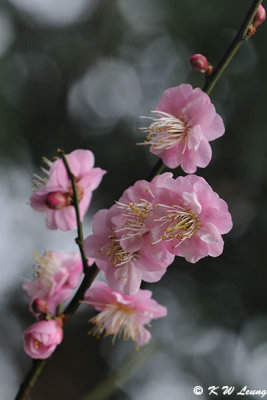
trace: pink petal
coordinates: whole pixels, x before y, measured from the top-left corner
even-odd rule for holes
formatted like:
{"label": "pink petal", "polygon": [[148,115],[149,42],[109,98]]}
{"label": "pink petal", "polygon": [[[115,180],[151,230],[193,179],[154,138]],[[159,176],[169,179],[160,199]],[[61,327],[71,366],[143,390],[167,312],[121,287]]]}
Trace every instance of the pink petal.
{"label": "pink petal", "polygon": [[216,114],[211,122],[208,127],[205,128],[204,133],[204,134],[209,141],[215,140],[216,139],[224,134],[225,130],[224,124],[222,119],[220,115],[218,114]]}
{"label": "pink petal", "polygon": [[184,240],[182,244],[177,248],[177,250],[176,254],[185,257],[185,258],[188,262],[195,263],[201,259],[202,258],[207,256],[208,254],[208,248],[207,244],[200,240],[197,236],[192,237],[192,238]]}
{"label": "pink petal", "polygon": [[205,225],[200,228],[197,233],[198,237],[204,242],[208,244],[217,243],[220,241],[221,237],[220,233],[216,226],[211,223],[207,222],[206,221]]}
{"label": "pink petal", "polygon": [[66,156],[71,169],[74,175],[78,177],[84,175],[93,168],[94,164],[94,157],[93,153],[89,150],[87,150],[77,149],[72,152]]}
{"label": "pink petal", "polygon": [[101,237],[102,236],[103,236],[107,237],[109,233],[106,224],[107,226],[107,219],[109,211],[108,209],[101,209],[103,210],[99,210],[94,216],[92,222],[92,230],[94,234]]}
{"label": "pink petal", "polygon": [[200,144],[198,149],[194,154],[196,165],[203,168],[207,166],[209,163],[211,159],[212,153],[212,151],[208,141],[206,139],[204,137]]}
{"label": "pink petal", "polygon": [[224,242],[222,238],[220,238],[220,240],[218,242],[210,244],[208,244],[209,255],[213,257],[216,257],[222,254],[224,246]]}
{"label": "pink petal", "polygon": [[54,216],[57,227],[59,229],[64,232],[67,231],[75,229],[77,226],[76,215],[74,206],[68,206],[59,210],[55,210],[54,212]]}
{"label": "pink petal", "polygon": [[203,225],[209,222],[216,226],[218,230],[219,230],[221,234],[225,234],[229,232],[232,228],[232,220],[231,216],[229,212],[224,212],[223,213],[221,209],[211,208],[206,208],[201,215],[201,222]]}
{"label": "pink petal", "polygon": [[188,137],[187,141],[188,149],[191,150],[195,151],[198,150],[200,144],[203,136],[201,128],[199,124],[194,127],[195,128],[190,129],[188,133]]}
{"label": "pink petal", "polygon": [[102,168],[93,168],[85,174],[85,171],[82,171],[83,175],[84,174],[78,183],[82,186],[86,192],[95,190],[99,185],[101,182],[104,174],[106,174],[106,171],[101,169]]}
{"label": "pink petal", "polygon": [[191,95],[193,91],[193,89],[191,85],[187,84],[182,84],[178,86],[170,88],[164,91],[162,96],[158,104],[157,105],[156,110],[164,111],[176,117],[181,115],[181,111],[185,104],[187,100]]}
{"label": "pink petal", "polygon": [[139,332],[137,340],[137,344],[140,346],[142,346],[148,343],[151,338],[151,334],[148,330],[143,327],[139,331]]}
{"label": "pink petal", "polygon": [[182,196],[184,200],[184,204],[189,206],[190,209],[198,214],[200,214],[202,209],[201,205],[198,200],[196,193],[194,192],[188,193],[190,192],[184,192],[183,191]]}

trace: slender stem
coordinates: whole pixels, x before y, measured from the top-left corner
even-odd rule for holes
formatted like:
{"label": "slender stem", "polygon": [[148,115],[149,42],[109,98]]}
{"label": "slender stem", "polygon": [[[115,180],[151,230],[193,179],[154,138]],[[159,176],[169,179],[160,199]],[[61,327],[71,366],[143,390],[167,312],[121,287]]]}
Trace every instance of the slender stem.
{"label": "slender stem", "polygon": [[98,267],[94,264],[94,265],[90,267],[89,272],[91,273],[86,273],[75,295],[72,300],[66,308],[64,312],[65,317],[66,321],[64,322],[67,322],[75,312],[77,310],[83,299],[85,291],[90,287],[99,272],[99,271]]}
{"label": "slender stem", "polygon": [[[57,150],[63,161],[72,184],[73,194],[74,199],[73,204],[75,211],[77,223],[77,235],[76,242],[79,248],[83,264],[84,276],[82,281],[74,297],[64,311],[64,324],[69,321],[69,320],[75,312],[81,303],[85,292],[91,285],[99,271],[97,265],[89,266],[88,261],[83,248],[83,240],[84,240],[82,223],[80,217],[78,193],[77,192],[76,179],[71,170],[64,152],[61,150]],[[50,358],[43,360],[34,360],[31,368],[20,387],[20,388],[15,400],[27,400],[31,390],[45,365]]]}
{"label": "slender stem", "polygon": [[259,7],[263,0],[254,0],[251,5],[241,26],[234,39],[230,45],[226,52],[216,67],[211,75],[206,75],[206,81],[204,85],[203,90],[208,94],[210,94],[212,90],[221,76],[224,71],[244,41],[246,41],[249,37],[248,30]]}
{"label": "slender stem", "polygon": [[27,399],[30,392],[39,376],[42,371],[42,370],[46,363],[46,360],[33,360],[32,366],[21,385],[18,393],[15,399],[16,400],[22,400]]}
{"label": "slender stem", "polygon": [[77,224],[77,232],[78,236],[75,240],[77,244],[79,247],[82,259],[84,272],[85,274],[88,268],[89,268],[87,258],[84,252],[83,245],[84,238],[83,231],[82,222],[81,222],[79,206],[79,201],[77,189],[76,177],[75,176],[72,172],[69,165],[65,154],[63,150],[59,149],[58,148],[58,152],[61,157],[66,169],[72,185],[73,195],[74,199],[73,200],[73,205],[75,209],[76,218]]}
{"label": "slender stem", "polygon": [[147,361],[152,357],[160,350],[160,346],[156,343],[151,343],[141,350],[140,351],[136,351],[125,358],[121,363],[116,370],[112,372],[92,390],[92,391],[82,398],[82,400],[103,400],[110,397],[116,390],[118,385],[122,384],[130,378],[130,376],[140,369],[146,361]]}

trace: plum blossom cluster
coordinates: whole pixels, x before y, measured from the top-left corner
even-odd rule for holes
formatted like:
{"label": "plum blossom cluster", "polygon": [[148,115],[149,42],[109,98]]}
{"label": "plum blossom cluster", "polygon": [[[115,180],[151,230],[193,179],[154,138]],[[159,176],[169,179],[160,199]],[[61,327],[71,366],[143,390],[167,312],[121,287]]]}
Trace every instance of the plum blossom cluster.
{"label": "plum blossom cluster", "polygon": [[[33,280],[22,284],[22,288],[26,291],[30,299],[29,309],[37,321],[24,332],[24,347],[27,354],[35,359],[44,359],[50,356],[63,338],[62,326],[64,322],[64,316],[61,312],[61,307],[66,300],[71,298],[83,275],[83,263],[79,253],[65,253],[58,251],[47,251],[42,255],[34,253],[35,264],[34,269],[35,274]],[[77,227],[77,222],[74,205],[74,197],[73,188],[65,166],[61,158],[51,162],[45,158],[48,169],[43,169],[45,177],[34,176],[34,192],[31,198],[31,206],[36,210],[46,213],[46,226],[50,229],[59,229],[63,231],[71,230]],[[106,171],[99,168],[94,168],[94,154],[89,150],[76,150],[66,156],[76,181],[76,187],[81,220],[83,219],[92,197],[92,193],[99,185]],[[88,257],[88,266],[92,265],[94,261]]]}
{"label": "plum blossom cluster", "polygon": [[25,351],[33,358],[46,358],[51,355],[57,345],[61,342],[63,336],[61,315],[57,312],[57,308],[65,301],[71,297],[81,278],[83,272],[83,268],[80,255],[77,253],[65,253],[57,251],[46,251],[42,257],[39,253],[34,253],[35,265],[34,267],[35,275],[33,280],[22,284],[22,288],[26,291],[30,299],[30,304],[29,308],[38,321],[25,331],[24,339],[25,345]]}
{"label": "plum blossom cluster", "polygon": [[156,177],[150,182],[144,180],[136,182],[133,186],[127,189],[117,203],[108,210],[101,210],[93,217],[92,234],[85,239],[84,246],[87,256],[94,258],[97,265],[103,272],[110,287],[125,294],[134,295],[138,292],[142,280],[148,282],[156,282],[162,277],[169,265],[173,262],[175,255],[183,257],[189,262],[194,263],[206,256],[218,257],[223,251],[223,243],[222,234],[229,232],[232,227],[232,220],[226,202],[219,197],[202,177],[191,175],[174,179],[171,173],[165,173]]}
{"label": "plum blossom cluster", "polygon": [[84,298],[86,303],[96,308],[101,313],[91,319],[94,326],[91,333],[99,337],[103,332],[107,335],[122,336],[125,340],[130,338],[140,346],[144,345],[150,338],[149,331],[143,327],[153,319],[166,315],[167,310],[151,299],[151,292],[140,289],[141,282],[158,282],[166,271],[168,266],[173,262],[175,255],[183,257],[189,262],[194,263],[206,256],[218,257],[222,252],[224,243],[221,235],[229,232],[232,227],[232,220],[226,202],[219,197],[202,177],[191,175],[174,179],[172,173],[165,173],[156,177],[150,182],[144,180],[138,181],[126,190],[118,201],[109,209],[101,210],[95,214],[92,224],[93,234],[86,238],[84,244],[86,255],[95,259],[95,263],[103,272],[108,284],[97,283],[87,291]]}
{"label": "plum blossom cluster", "polygon": [[[77,229],[78,236],[76,240],[81,254],[47,251],[42,255],[35,253],[34,279],[30,282],[24,282],[22,286],[30,298],[29,309],[37,321],[24,332],[24,347],[27,354],[34,359],[47,359],[63,339],[63,326],[80,303],[85,303],[99,312],[89,320],[93,325],[89,333],[97,337],[103,335],[113,335],[112,343],[118,338],[133,340],[137,346],[143,346],[150,340],[151,334],[149,330],[151,320],[167,316],[167,309],[152,299],[152,291],[141,289],[141,282],[156,282],[161,279],[176,256],[185,258],[189,263],[195,263],[207,256],[216,257],[222,254],[224,246],[223,236],[232,229],[232,220],[227,204],[202,177],[194,175],[198,167],[205,168],[211,160],[212,154],[210,142],[222,136],[225,130],[223,120],[217,112],[208,95],[243,40],[248,39],[266,18],[266,12],[262,5],[254,2],[236,37],[219,64],[214,68],[203,54],[194,54],[190,59],[191,68],[207,75],[203,90],[184,84],[166,89],[151,116],[142,118],[150,120],[150,124],[141,129],[146,136],[143,145],[149,145],[152,153],[160,158],[158,174],[163,164],[170,168],[181,167],[187,175],[174,178],[170,171],[154,177],[151,181],[140,180],[126,190],[115,204],[109,208],[98,211],[92,220],[92,234],[83,240],[82,222],[91,201],[93,191],[98,187],[106,171],[94,167],[94,154],[89,150],[76,150],[66,155],[59,149],[60,158],[52,162],[44,158],[47,168],[43,168],[44,177],[34,176],[34,192],[30,200],[32,208],[46,214],[46,225],[48,229],[66,231]],[[37,362],[22,385],[17,398],[26,398],[40,371]],[[85,277],[66,310],[62,312],[63,303],[70,298],[85,273]],[[95,282],[91,288],[89,286],[98,272],[98,268],[102,271],[106,282]]]}
{"label": "plum blossom cluster", "polygon": [[[107,283],[97,282],[84,294],[84,302],[98,310],[99,314],[91,319],[94,326],[90,332],[96,336],[103,334],[133,340],[139,346],[146,344],[152,336],[145,327],[153,319],[165,316],[168,310],[152,299],[150,291],[140,289],[141,282],[158,282],[176,256],[184,257],[188,262],[194,263],[207,256],[217,257],[222,253],[224,244],[222,235],[228,233],[232,227],[232,220],[227,205],[202,177],[195,175],[174,178],[172,173],[163,173],[149,181],[141,180],[125,190],[121,197],[111,208],[98,211],[92,221],[92,234],[85,239],[83,248],[90,265],[94,261],[103,273]],[[159,156],[168,167],[174,168],[180,165],[185,172],[194,173],[198,167],[206,167],[211,160],[211,148],[208,142],[224,135],[224,125],[222,119],[217,113],[208,95],[198,88],[194,89],[187,83],[165,90],[156,110],[150,126],[144,129],[147,135],[145,144],[150,144],[150,151]],[[84,266],[79,255],[50,251],[41,256],[36,254],[35,280],[22,284],[30,299],[30,310],[39,321],[25,331],[25,350],[32,358],[47,358],[63,338],[62,327],[64,315],[59,312],[59,305],[69,298],[80,281]],[[36,210],[46,213],[46,226],[50,229],[71,230],[77,227],[77,206],[82,220],[91,201],[92,193],[99,185],[106,171],[94,167],[94,156],[90,150],[77,150],[53,162],[44,159],[49,169],[43,169],[45,177],[34,176],[34,192],[31,198],[31,206]],[[194,59],[195,64],[198,60],[205,64],[205,59]],[[72,175],[76,181],[73,187]]]}

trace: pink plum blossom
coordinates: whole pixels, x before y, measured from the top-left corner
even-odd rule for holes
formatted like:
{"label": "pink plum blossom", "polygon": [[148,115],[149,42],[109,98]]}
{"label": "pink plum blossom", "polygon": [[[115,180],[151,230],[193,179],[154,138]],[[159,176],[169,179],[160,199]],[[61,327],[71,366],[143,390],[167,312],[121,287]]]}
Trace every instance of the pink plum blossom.
{"label": "pink plum blossom", "polygon": [[93,234],[87,237],[84,242],[84,249],[87,256],[94,258],[96,264],[104,273],[110,287],[126,294],[135,294],[138,290],[142,280],[149,282],[155,282],[159,280],[165,272],[167,266],[172,263],[174,256],[167,251],[164,245],[160,243],[152,248],[150,241],[145,236],[141,247],[137,250],[132,251],[126,250],[120,245],[120,238],[116,238],[116,228],[112,221],[113,216],[117,214],[117,209],[115,205],[108,210],[106,209],[98,211],[95,215],[92,222],[92,228]]}
{"label": "pink plum blossom", "polygon": [[58,344],[60,344],[63,338],[63,331],[61,326],[59,322],[54,320],[43,320],[35,323],[25,330],[24,335],[24,347],[25,351],[28,355],[34,359],[46,359],[53,353],[56,348]]}
{"label": "pink plum blossom", "polygon": [[[58,159],[53,163],[46,159],[44,159],[50,169],[43,169],[47,178],[41,178],[35,174],[34,179],[34,192],[31,198],[31,205],[36,211],[46,212],[46,226],[50,229],[58,229],[64,231],[72,230],[77,226],[75,210],[73,204],[73,193],[72,186],[62,159]],[[91,200],[92,193],[99,185],[106,171],[99,168],[93,168],[94,164],[94,154],[89,150],[76,150],[65,156],[72,172],[76,178],[76,182],[79,202],[80,216],[83,221],[83,219]]]}
{"label": "pink plum blossom", "polygon": [[165,173],[153,178],[152,183],[145,180],[139,180],[132,186],[126,189],[120,198],[116,203],[116,207],[113,210],[117,209],[112,218],[112,223],[114,224],[116,237],[118,239],[121,246],[125,251],[132,252],[140,250],[144,243],[144,239],[148,236],[149,229],[146,225],[146,219],[152,210],[155,197],[154,193],[156,189],[162,187],[166,179],[173,176],[171,173]]}
{"label": "pink plum blossom", "polygon": [[193,89],[191,85],[187,84],[183,84],[165,90],[156,108],[152,113],[156,113],[157,117],[146,117],[152,121],[150,126],[142,129],[146,132],[147,136],[144,144],[150,145],[150,151],[161,158],[164,164],[170,168],[175,168],[181,165],[182,169],[187,173],[194,173],[198,167],[205,167],[210,163],[212,152],[209,142],[223,135],[225,130],[222,118],[217,114],[214,106],[211,102],[209,96],[199,88]]}
{"label": "pink plum blossom", "polygon": [[[22,287],[31,299],[31,304],[30,308],[33,313],[38,315],[38,309],[40,313],[47,303],[47,312],[54,314],[58,305],[70,297],[77,286],[83,273],[83,268],[80,254],[76,253],[65,253],[57,251],[46,251],[42,257],[39,253],[34,253],[35,263],[36,261],[35,272],[35,277],[33,281],[23,283]],[[94,260],[88,260],[92,263]]]}
{"label": "pink plum blossom", "polygon": [[164,243],[170,253],[180,256],[185,257],[187,261],[194,263],[206,256],[218,257],[222,252],[224,243],[221,235],[229,232],[232,227],[232,220],[226,202],[219,197],[206,182],[204,178],[194,175],[183,176],[176,179],[170,178],[165,182],[165,186],[158,190],[155,194],[156,197],[155,206],[146,221],[151,231],[151,240],[153,244]]}
{"label": "pink plum blossom", "polygon": [[113,341],[117,337],[121,337],[125,340],[131,339],[140,346],[144,345],[150,340],[151,336],[150,332],[143,326],[149,324],[152,319],[163,317],[167,315],[167,309],[163,306],[158,304],[155,300],[151,299],[152,292],[148,290],[138,290],[134,296],[126,295],[118,291],[114,291],[105,282],[95,282],[92,288],[88,289],[84,295],[84,299],[86,303],[101,312],[89,321],[95,325],[91,332],[94,336],[100,336],[103,332],[107,335],[114,335]]}

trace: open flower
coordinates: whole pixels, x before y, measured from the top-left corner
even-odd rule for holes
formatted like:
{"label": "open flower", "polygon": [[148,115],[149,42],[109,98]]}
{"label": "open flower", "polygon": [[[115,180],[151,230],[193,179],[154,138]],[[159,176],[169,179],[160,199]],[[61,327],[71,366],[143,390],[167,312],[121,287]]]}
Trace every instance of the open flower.
{"label": "open flower", "polygon": [[35,359],[45,359],[49,357],[53,353],[56,348],[58,344],[60,344],[63,338],[63,331],[61,326],[59,322],[54,320],[50,320],[48,321],[44,320],[35,323],[28,328],[24,333],[24,348],[26,353],[31,357]]}
{"label": "open flower", "polygon": [[89,305],[102,312],[89,320],[96,326],[89,332],[96,336],[100,336],[103,332],[107,335],[114,335],[113,342],[117,337],[121,337],[125,340],[131,339],[140,346],[144,345],[150,340],[151,336],[150,332],[143,326],[149,324],[152,319],[163,317],[167,315],[167,309],[163,306],[159,305],[155,300],[151,299],[152,292],[148,290],[138,290],[135,296],[126,295],[118,291],[112,290],[106,283],[100,282],[95,282],[92,288],[87,290],[84,296],[84,301]]}
{"label": "open flower", "polygon": [[[73,193],[72,186],[62,159],[58,159],[53,163],[46,159],[44,159],[50,169],[42,169],[46,175],[44,179],[36,175],[34,177],[34,192],[31,198],[31,205],[36,211],[46,212],[46,226],[50,229],[59,229],[63,231],[73,230],[77,225],[75,210],[73,204]],[[69,165],[72,172],[76,178],[76,182],[80,213],[81,220],[83,219],[91,200],[92,195],[92,191],[98,187],[106,171],[99,168],[93,168],[94,162],[94,154],[89,150],[76,150],[66,156]]]}
{"label": "open flower", "polygon": [[153,178],[151,182],[144,180],[139,180],[132,186],[126,189],[116,204],[114,211],[117,210],[112,218],[112,224],[114,224],[115,228],[116,239],[125,251],[131,252],[140,250],[149,231],[149,229],[146,225],[146,219],[152,210],[155,197],[154,193],[156,189],[162,187],[167,178],[172,177],[172,173],[165,173]]}
{"label": "open flower", "polygon": [[209,142],[223,135],[225,130],[222,118],[216,113],[214,105],[212,104],[208,95],[199,88],[193,89],[191,85],[187,84],[180,84],[182,85],[165,90],[155,110],[155,117],[146,117],[151,120],[151,125],[143,129],[147,135],[144,144],[150,145],[150,151],[161,158],[165,165],[171,168],[175,168],[181,165],[182,169],[187,173],[194,173],[198,167],[205,167],[210,163],[212,151]]}
{"label": "open flower", "polygon": [[[31,304],[30,309],[34,314],[38,314],[39,309],[43,312],[45,311],[44,306],[47,305],[47,312],[54,314],[57,306],[71,296],[74,288],[78,285],[80,279],[83,271],[82,263],[80,254],[76,253],[65,253],[57,251],[46,251],[42,257],[39,253],[34,253],[34,256],[36,264],[34,267],[35,271],[35,277],[33,281],[23,283],[22,287],[31,299]],[[37,307],[33,306],[34,303]]]}
{"label": "open flower", "polygon": [[165,188],[161,188],[156,194],[156,205],[147,219],[147,225],[151,229],[152,244],[165,243],[167,249],[173,254],[185,257],[187,261],[194,263],[206,256],[218,257],[222,252],[224,243],[221,235],[229,232],[232,227],[232,220],[226,202],[219,197],[206,182],[204,178],[193,175],[184,176],[176,179],[170,178],[165,184]]}
{"label": "open flower", "polygon": [[142,280],[149,282],[155,282],[159,280],[165,272],[168,265],[172,263],[174,256],[167,251],[164,245],[160,243],[152,249],[149,238],[143,238],[141,249],[129,251],[123,248],[120,243],[120,238],[116,238],[116,228],[112,222],[112,217],[118,212],[115,205],[108,210],[106,209],[98,211],[93,218],[92,227],[93,234],[87,237],[84,242],[84,249],[87,256],[94,258],[97,266],[104,271],[105,278],[107,279],[109,286],[124,293],[133,295],[138,291]]}

